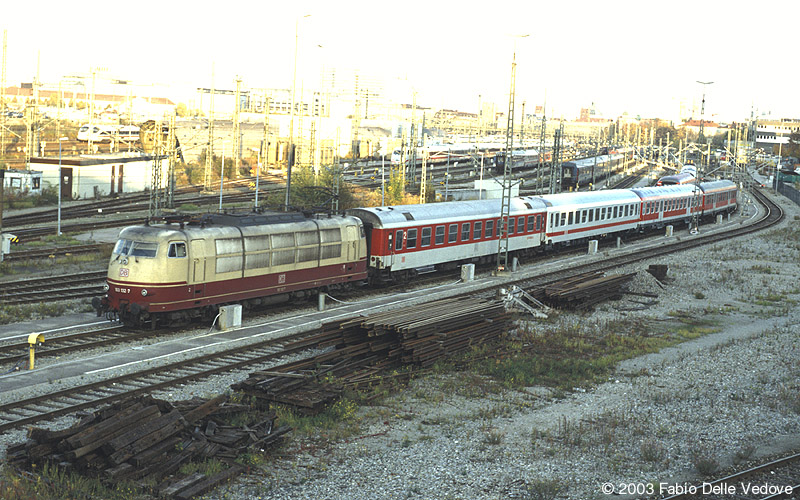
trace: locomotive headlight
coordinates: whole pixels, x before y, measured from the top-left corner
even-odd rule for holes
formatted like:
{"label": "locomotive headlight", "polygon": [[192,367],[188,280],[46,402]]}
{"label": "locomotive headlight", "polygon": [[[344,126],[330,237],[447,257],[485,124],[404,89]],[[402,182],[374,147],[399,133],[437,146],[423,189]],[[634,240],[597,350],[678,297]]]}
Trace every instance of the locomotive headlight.
{"label": "locomotive headlight", "polygon": [[109,287],[108,283],[104,283],[106,284],[103,284],[103,291],[105,292],[109,291]]}
{"label": "locomotive headlight", "polygon": [[147,296],[148,295],[148,291],[146,289],[142,289],[141,291],[141,295],[143,296]]}

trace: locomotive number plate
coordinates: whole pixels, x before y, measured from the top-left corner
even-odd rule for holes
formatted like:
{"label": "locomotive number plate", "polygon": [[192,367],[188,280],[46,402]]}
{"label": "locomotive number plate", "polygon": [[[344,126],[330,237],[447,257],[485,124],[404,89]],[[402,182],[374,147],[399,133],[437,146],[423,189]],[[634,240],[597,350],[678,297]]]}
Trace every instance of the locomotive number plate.
{"label": "locomotive number plate", "polygon": [[119,276],[122,277],[128,277],[129,275],[129,269],[127,268],[120,268],[119,271]]}

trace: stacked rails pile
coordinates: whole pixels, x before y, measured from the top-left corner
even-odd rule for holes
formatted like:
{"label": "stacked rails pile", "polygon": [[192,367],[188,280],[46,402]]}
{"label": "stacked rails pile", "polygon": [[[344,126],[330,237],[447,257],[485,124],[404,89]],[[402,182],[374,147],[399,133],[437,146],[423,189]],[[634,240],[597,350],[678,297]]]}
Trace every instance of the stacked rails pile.
{"label": "stacked rails pile", "polygon": [[[225,395],[211,400],[196,400],[172,403],[147,396],[140,396],[116,403],[86,415],[76,425],[57,431],[35,428],[31,430],[27,441],[7,448],[7,462],[18,470],[32,471],[45,462],[59,468],[98,478],[108,485],[132,481],[162,498],[187,499],[205,493],[221,483],[243,472],[246,468],[232,461],[251,447],[263,449],[275,444],[290,428],[286,427],[274,428],[275,413],[268,414],[255,424],[237,427],[223,424],[225,415],[251,412],[249,406],[230,404]],[[178,472],[181,466],[192,461],[203,461],[215,458],[227,464],[227,469],[211,476],[200,474],[182,474]]]}
{"label": "stacked rails pile", "polygon": [[623,288],[637,273],[604,275],[601,271],[583,274],[532,290],[526,290],[536,299],[553,307],[568,309],[588,309],[603,301],[621,298],[623,293]]}
{"label": "stacked rails pile", "polygon": [[[264,404],[274,403],[288,405],[306,414],[316,414],[337,399],[344,388],[364,387],[377,383],[410,377],[409,369],[430,367],[437,361],[498,338],[506,329],[510,317],[502,302],[469,297],[460,297],[431,302],[406,308],[323,325],[318,335],[302,342],[311,344],[312,340],[321,348],[328,348],[327,352],[302,361],[263,371],[254,372],[245,380],[232,386],[233,390],[241,391]],[[389,373],[400,369],[406,370],[398,373]]]}

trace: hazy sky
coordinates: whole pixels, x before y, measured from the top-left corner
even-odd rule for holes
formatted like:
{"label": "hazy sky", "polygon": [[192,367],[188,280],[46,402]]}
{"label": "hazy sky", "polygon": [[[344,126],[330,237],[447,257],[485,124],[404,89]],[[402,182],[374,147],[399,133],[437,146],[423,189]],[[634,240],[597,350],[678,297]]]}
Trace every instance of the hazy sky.
{"label": "hazy sky", "polygon": [[702,88],[696,80],[715,82],[707,88],[706,119],[727,120],[748,117],[752,106],[776,117],[800,117],[800,106],[791,56],[800,6],[798,0],[778,0],[765,4],[702,0],[651,1],[581,0],[452,2],[408,0],[401,2],[338,0],[190,2],[183,1],[71,2],[44,0],[35,3],[13,2],[4,7],[0,28],[8,31],[7,81],[10,86],[34,78],[38,53],[42,82],[57,82],[61,76],[103,66],[114,76],[141,82],[184,84],[189,88],[210,85],[213,62],[216,88],[233,88],[237,73],[249,87],[289,87],[292,79],[296,25],[299,33],[298,85],[315,86],[323,67],[350,67],[377,74],[399,87],[418,91],[418,104],[477,112],[479,95],[505,109],[510,84],[511,60],[516,46],[517,73],[516,88],[518,111],[524,99],[529,112],[547,96],[548,113],[573,118],[581,107],[594,103],[603,115],[676,116],[680,100],[701,100]]}

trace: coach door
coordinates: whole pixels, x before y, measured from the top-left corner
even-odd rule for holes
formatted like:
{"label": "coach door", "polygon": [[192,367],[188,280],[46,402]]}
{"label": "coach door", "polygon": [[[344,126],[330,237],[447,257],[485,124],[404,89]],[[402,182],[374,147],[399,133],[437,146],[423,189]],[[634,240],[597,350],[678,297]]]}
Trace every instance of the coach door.
{"label": "coach door", "polygon": [[71,200],[72,198],[73,176],[73,169],[70,167],[65,167],[61,166],[61,195],[62,199]]}
{"label": "coach door", "polygon": [[204,239],[191,239],[190,255],[192,262],[192,280],[195,284],[205,282],[205,248],[204,250],[205,243]]}
{"label": "coach door", "polygon": [[347,253],[346,257],[348,262],[352,262],[358,259],[358,247],[359,239],[358,234],[357,227],[353,225],[347,225],[345,228],[345,240],[347,248]]}

